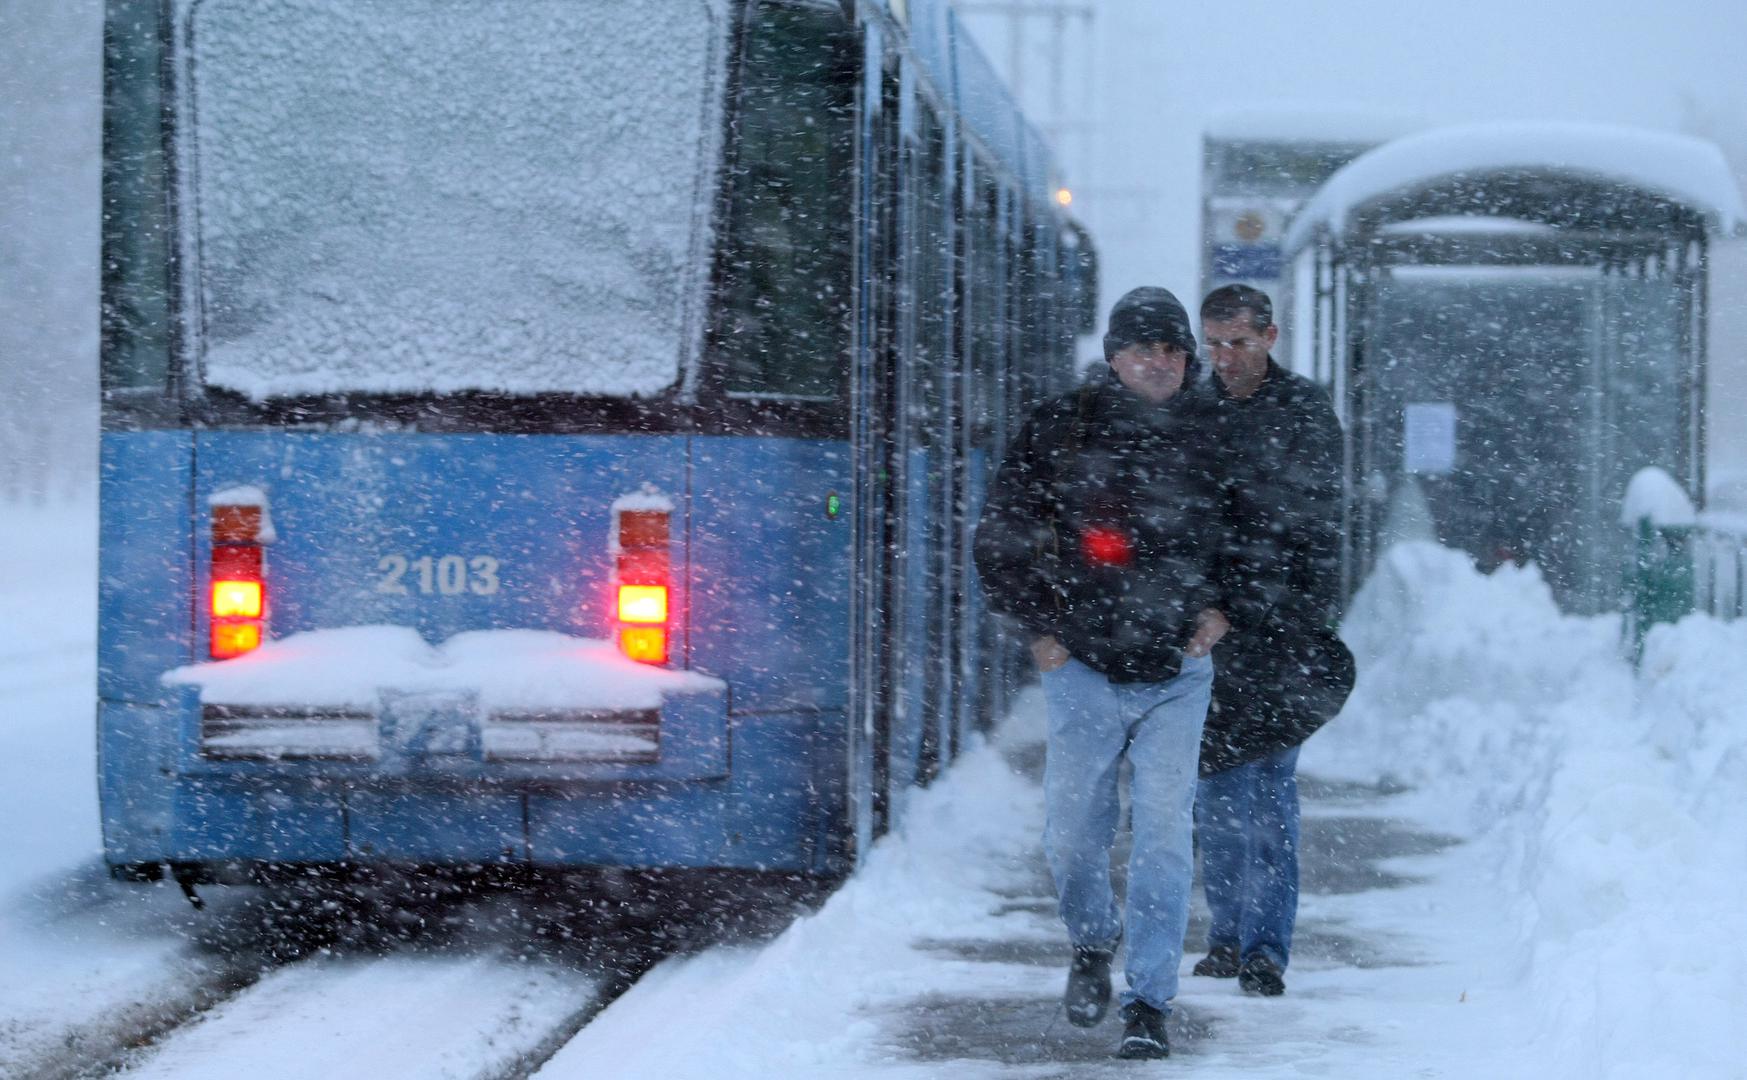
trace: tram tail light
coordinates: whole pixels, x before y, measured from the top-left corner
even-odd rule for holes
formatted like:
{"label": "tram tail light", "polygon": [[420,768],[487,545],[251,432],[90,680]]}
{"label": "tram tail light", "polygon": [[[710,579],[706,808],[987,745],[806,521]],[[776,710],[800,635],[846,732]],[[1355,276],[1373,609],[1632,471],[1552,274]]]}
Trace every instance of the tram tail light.
{"label": "tram tail light", "polygon": [[619,648],[629,659],[644,663],[663,666],[669,661],[670,583],[669,514],[666,510],[624,509],[617,511],[615,585]]}
{"label": "tram tail light", "polygon": [[[209,578],[210,657],[219,660],[234,658],[257,649],[266,637],[267,594],[263,543],[272,537],[270,527],[266,526],[266,507],[260,502],[236,503],[217,501],[211,507],[211,558]],[[259,491],[247,489],[249,498],[259,498]],[[225,499],[227,493],[222,493],[214,499]]]}
{"label": "tram tail light", "polygon": [[668,649],[667,628],[663,626],[657,627],[625,626],[620,629],[620,647],[627,657],[635,661],[663,666],[668,660]]}
{"label": "tram tail light", "polygon": [[618,588],[618,617],[621,622],[639,624],[665,624],[668,617],[668,591],[666,585],[633,585],[621,584]]}
{"label": "tram tail light", "polygon": [[211,615],[215,618],[239,617],[253,619],[259,618],[263,612],[263,584],[258,581],[228,580],[213,580],[211,594]]}
{"label": "tram tail light", "polygon": [[226,659],[242,655],[258,648],[262,642],[262,629],[260,623],[255,621],[214,623],[212,630],[211,655],[215,659]]}

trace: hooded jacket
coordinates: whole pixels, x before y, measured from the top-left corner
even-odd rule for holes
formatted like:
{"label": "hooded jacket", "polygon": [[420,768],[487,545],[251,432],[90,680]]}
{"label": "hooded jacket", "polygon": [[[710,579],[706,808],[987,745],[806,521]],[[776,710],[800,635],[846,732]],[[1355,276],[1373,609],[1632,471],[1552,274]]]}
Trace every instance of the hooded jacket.
{"label": "hooded jacket", "polygon": [[1176,676],[1200,610],[1220,603],[1223,535],[1213,448],[1197,420],[1202,409],[1186,391],[1155,406],[1131,392],[1106,371],[1079,389],[1040,406],[1022,426],[994,480],[974,538],[975,561],[992,608],[1020,622],[1034,637],[1053,635],[1072,656],[1116,682],[1158,682]]}

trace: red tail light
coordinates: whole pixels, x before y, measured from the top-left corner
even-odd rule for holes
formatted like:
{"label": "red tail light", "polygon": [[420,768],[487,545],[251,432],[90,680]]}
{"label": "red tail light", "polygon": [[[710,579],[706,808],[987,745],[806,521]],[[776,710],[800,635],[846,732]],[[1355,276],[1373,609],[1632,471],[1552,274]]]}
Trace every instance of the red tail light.
{"label": "red tail light", "polygon": [[229,659],[257,649],[265,638],[265,621],[267,610],[263,540],[267,538],[263,504],[214,504],[211,517],[212,550],[209,580],[210,654],[213,659]]}
{"label": "red tail light", "polygon": [[259,619],[263,612],[263,584],[258,581],[230,580],[213,580],[211,594],[211,615],[216,619],[231,617]]}
{"label": "red tail light", "polygon": [[670,582],[669,515],[665,510],[625,510],[618,511],[617,523],[615,607],[620,650],[632,660],[661,666],[669,661]]}
{"label": "red tail light", "polygon": [[633,585],[621,584],[618,588],[618,617],[621,622],[640,624],[666,624],[668,617],[668,591],[666,585]]}

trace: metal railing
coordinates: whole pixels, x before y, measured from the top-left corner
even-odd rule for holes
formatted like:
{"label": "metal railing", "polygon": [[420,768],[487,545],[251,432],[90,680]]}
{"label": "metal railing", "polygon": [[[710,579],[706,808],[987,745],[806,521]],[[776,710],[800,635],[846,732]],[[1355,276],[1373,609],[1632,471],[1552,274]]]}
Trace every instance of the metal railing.
{"label": "metal railing", "polygon": [[1747,522],[1736,528],[1725,528],[1701,523],[1689,536],[1693,576],[1694,609],[1724,619],[1735,619],[1747,614],[1747,529]]}

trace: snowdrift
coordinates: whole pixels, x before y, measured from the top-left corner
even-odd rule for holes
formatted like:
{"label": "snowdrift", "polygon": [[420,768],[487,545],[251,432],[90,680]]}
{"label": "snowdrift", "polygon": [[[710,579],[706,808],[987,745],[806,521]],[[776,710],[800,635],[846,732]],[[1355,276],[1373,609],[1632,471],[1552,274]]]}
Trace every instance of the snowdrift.
{"label": "snowdrift", "polygon": [[1388,776],[1418,789],[1446,826],[1486,847],[1496,871],[1497,918],[1512,929],[1517,954],[1498,960],[1517,969],[1527,1049],[1542,1076],[1742,1075],[1747,1045],[1738,1017],[1747,1013],[1747,971],[1739,944],[1747,938],[1747,912],[1737,898],[1747,883],[1747,664],[1747,627],[1698,616],[1652,630],[1639,674],[1620,656],[1618,616],[1574,618],[1561,615],[1534,567],[1480,574],[1465,556],[1427,543],[1391,548],[1355,600],[1343,632],[1360,660],[1359,682],[1344,714],[1307,746],[1303,771],[1367,778]]}

